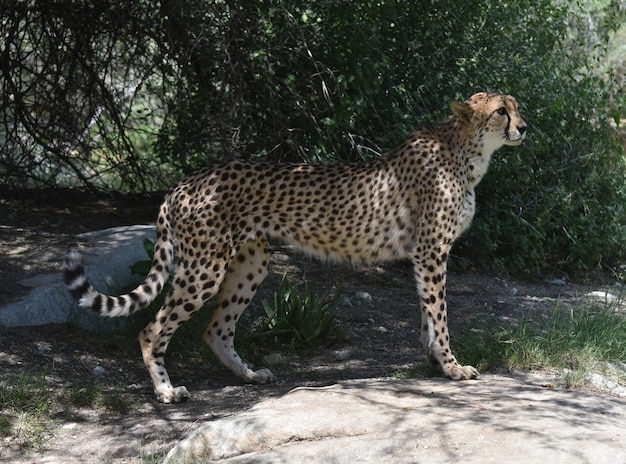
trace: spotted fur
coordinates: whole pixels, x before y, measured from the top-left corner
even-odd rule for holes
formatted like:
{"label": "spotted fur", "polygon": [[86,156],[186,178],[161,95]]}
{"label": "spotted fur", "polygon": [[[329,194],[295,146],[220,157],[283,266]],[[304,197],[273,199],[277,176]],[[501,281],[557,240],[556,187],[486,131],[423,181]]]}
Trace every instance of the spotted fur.
{"label": "spotted fur", "polygon": [[162,290],[172,269],[173,279],[164,304],[154,319],[139,335],[143,358],[152,378],[157,399],[165,403],[182,401],[190,395],[184,386],[173,387],[164,365],[164,354],[175,330],[217,294],[218,304],[203,338],[223,363],[245,381],[265,383],[275,379],[269,369],[253,370],[238,356],[233,343],[237,322],[267,275],[270,256],[268,237],[275,237],[298,246],[307,253],[327,259],[363,262],[409,259],[413,264],[421,309],[421,345],[449,378],[459,380],[476,378],[479,372],[473,367],[459,364],[450,349],[447,322],[446,291],[446,261],[453,242],[470,224],[475,208],[474,189],[485,173],[492,153],[503,145],[520,145],[524,139],[527,125],[519,114],[516,99],[506,95],[477,93],[464,103],[456,102],[451,105],[453,115],[441,122],[418,129],[396,149],[369,163],[320,165],[259,163],[232,161],[214,165],[184,178],[166,195],[159,211],[156,227],[155,254],[151,270],[145,281],[129,294],[113,297],[96,292],[86,279],[80,255],[69,253],[64,264],[64,277],[68,287],[81,306],[106,316],[126,316],[147,306]]}

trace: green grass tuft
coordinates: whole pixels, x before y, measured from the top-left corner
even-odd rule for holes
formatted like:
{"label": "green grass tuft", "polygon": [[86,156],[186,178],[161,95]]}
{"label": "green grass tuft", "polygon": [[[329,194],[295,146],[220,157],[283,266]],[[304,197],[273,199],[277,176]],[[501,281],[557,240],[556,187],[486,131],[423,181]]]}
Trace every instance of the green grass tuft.
{"label": "green grass tuft", "polygon": [[551,317],[544,321],[534,321],[531,313],[518,326],[498,326],[494,324],[487,328],[479,331],[471,331],[456,337],[455,351],[461,363],[473,363],[481,371],[496,367],[500,367],[533,370],[541,369],[561,371],[565,369],[572,371],[590,371],[598,369],[605,362],[623,362],[626,358],[626,317],[611,307],[599,309],[587,305],[578,309],[565,311],[558,305]]}
{"label": "green grass tuft", "polygon": [[39,415],[44,414],[49,410],[52,400],[51,395],[46,386],[45,381],[45,373],[34,373],[29,371],[25,371],[16,378],[7,377],[0,382],[0,403],[3,408],[9,408],[18,411],[27,412]]}
{"label": "green grass tuft", "polygon": [[18,444],[23,450],[43,447],[45,437],[51,425],[50,415],[53,407],[53,393],[46,387],[45,374],[28,371],[24,371],[18,377],[6,376],[0,380],[0,437],[12,437],[14,443]]}

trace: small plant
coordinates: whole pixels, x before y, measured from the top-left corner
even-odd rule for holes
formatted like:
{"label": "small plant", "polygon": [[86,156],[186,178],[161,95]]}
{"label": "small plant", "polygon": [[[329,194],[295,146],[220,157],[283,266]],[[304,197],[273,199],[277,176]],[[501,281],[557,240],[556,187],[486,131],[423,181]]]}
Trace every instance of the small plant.
{"label": "small plant", "polygon": [[266,315],[261,320],[261,332],[251,335],[256,338],[272,340],[277,343],[290,344],[293,348],[304,346],[314,346],[334,338],[338,338],[338,332],[335,322],[335,312],[340,304],[340,300],[330,292],[321,297],[310,291],[305,283],[291,283],[284,274],[279,289],[274,295],[274,300],[272,304],[265,299],[260,302]]}

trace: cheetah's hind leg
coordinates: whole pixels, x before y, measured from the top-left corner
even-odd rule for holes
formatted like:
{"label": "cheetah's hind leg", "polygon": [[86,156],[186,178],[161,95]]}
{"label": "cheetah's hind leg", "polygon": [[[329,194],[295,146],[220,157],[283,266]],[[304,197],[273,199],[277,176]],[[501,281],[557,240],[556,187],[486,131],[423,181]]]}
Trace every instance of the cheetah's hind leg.
{"label": "cheetah's hind leg", "polygon": [[[177,328],[194,315],[212,297],[216,294],[220,284],[224,278],[226,266],[226,260],[212,259],[212,274],[205,280],[203,291],[199,286],[186,284],[188,279],[182,266],[177,269],[172,282],[172,287],[166,298],[164,304],[154,318],[139,335],[139,340],[145,365],[148,369],[152,379],[157,400],[164,403],[176,403],[186,400],[190,396],[185,386],[173,387],[165,365],[165,354],[170,341]],[[195,268],[194,281],[198,281],[201,275],[205,274],[209,275],[204,268]]]}
{"label": "cheetah's hind leg", "polygon": [[173,387],[165,365],[165,353],[173,334],[179,326],[201,308],[202,302],[191,298],[181,293],[180,289],[173,289],[168,296],[165,303],[152,322],[138,335],[144,361],[152,379],[155,394],[159,402],[166,403],[178,403],[186,400],[190,396],[185,386]]}
{"label": "cheetah's hind leg", "polygon": [[211,348],[220,361],[236,375],[247,382],[254,382],[263,384],[275,381],[275,377],[269,369],[262,369],[255,371],[248,366],[237,353],[234,346],[234,340],[237,322],[254,296],[259,286],[267,276],[270,256],[268,243],[265,237],[259,236],[256,240],[246,243],[238,252],[231,262],[221,287],[218,304],[213,314],[212,320],[204,335],[204,340]]}

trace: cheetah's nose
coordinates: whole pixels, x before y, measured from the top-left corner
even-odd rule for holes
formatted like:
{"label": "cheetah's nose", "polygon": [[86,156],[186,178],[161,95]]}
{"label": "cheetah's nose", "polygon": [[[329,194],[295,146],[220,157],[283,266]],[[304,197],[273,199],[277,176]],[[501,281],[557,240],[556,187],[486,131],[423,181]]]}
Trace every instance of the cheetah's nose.
{"label": "cheetah's nose", "polygon": [[518,131],[521,134],[519,135],[524,135],[527,129],[527,125],[518,125],[520,126],[516,126]]}

